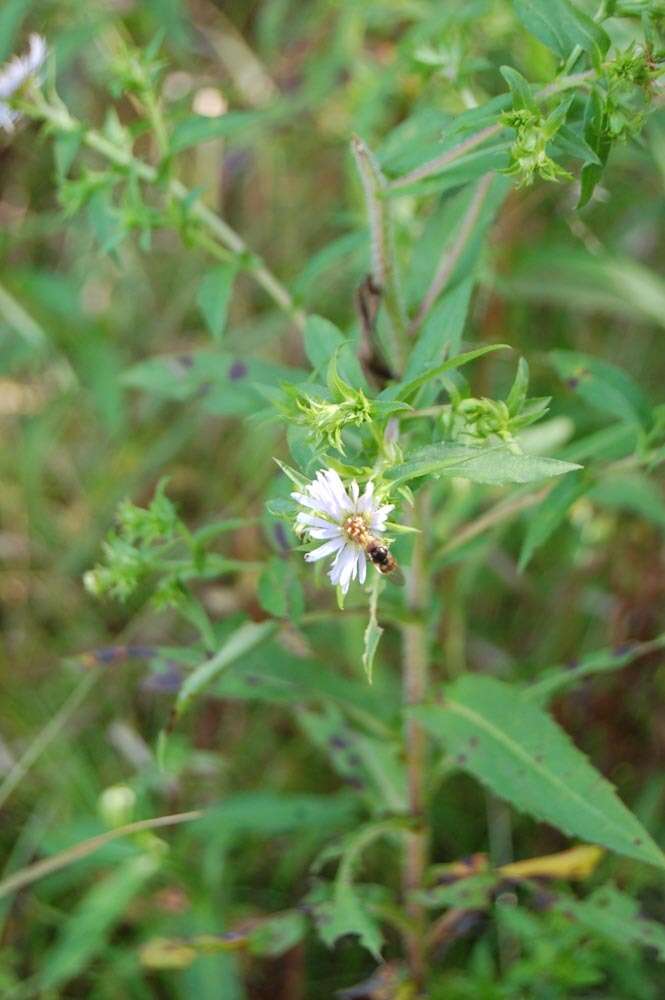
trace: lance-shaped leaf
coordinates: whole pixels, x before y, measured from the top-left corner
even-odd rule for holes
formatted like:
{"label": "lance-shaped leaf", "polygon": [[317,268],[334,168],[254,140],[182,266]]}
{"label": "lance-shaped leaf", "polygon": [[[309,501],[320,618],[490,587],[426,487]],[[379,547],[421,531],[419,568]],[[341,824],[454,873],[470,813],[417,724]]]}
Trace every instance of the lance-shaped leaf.
{"label": "lance-shaped leaf", "polygon": [[496,344],[483,347],[457,355],[438,365],[427,370],[415,378],[392,386],[382,392],[379,398],[385,400],[400,400],[406,402],[410,401],[422,386],[447,372],[458,368],[484,355],[500,349],[511,349],[508,344]]}
{"label": "lance-shaped leaf", "polygon": [[527,29],[562,59],[566,59],[577,46],[587,53],[593,53],[596,48],[604,55],[611,41],[603,28],[578,7],[569,0],[513,0],[513,5],[519,18]]}
{"label": "lance-shaped leaf", "polygon": [[415,452],[408,461],[393,468],[387,473],[387,477],[397,483],[402,483],[425,476],[466,478],[474,482],[493,485],[503,485],[513,483],[530,483],[571,472],[581,466],[554,459],[534,455],[513,453],[503,444],[485,447],[469,447],[444,442],[427,446]]}
{"label": "lance-shaped leaf", "polygon": [[456,763],[518,809],[554,826],[568,835],[599,844],[624,855],[665,868],[665,856],[637,819],[619,799],[612,785],[600,774],[551,717],[509,685],[491,677],[466,676],[446,690],[443,704],[414,708],[413,713],[433,735],[442,740]]}
{"label": "lance-shaped leaf", "polygon": [[245,622],[238,627],[213,656],[198,667],[187,677],[179,691],[174,708],[174,716],[179,719],[195,699],[201,695],[233,664],[275,633],[276,627],[275,622]]}

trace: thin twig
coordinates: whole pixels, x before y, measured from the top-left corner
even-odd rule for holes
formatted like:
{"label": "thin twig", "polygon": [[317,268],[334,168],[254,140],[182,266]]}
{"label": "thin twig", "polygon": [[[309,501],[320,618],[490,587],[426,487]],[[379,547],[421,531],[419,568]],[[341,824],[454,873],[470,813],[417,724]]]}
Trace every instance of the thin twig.
{"label": "thin twig", "polygon": [[22,869],[0,882],[0,899],[19,890],[43,877],[61,869],[92,854],[116,839],[145,831],[192,821],[204,817],[204,810],[194,810],[187,812],[174,814],[137,821],[88,839],[51,857],[44,859]]}
{"label": "thin twig", "polygon": [[390,322],[392,337],[390,345],[391,362],[400,373],[403,369],[404,355],[404,344],[407,320],[399,284],[392,230],[390,206],[384,195],[387,182],[369,148],[358,136],[353,136],[351,146],[363,187],[370,232],[372,255],[372,280],[375,287],[381,291]]}
{"label": "thin twig", "polygon": [[481,178],[470,202],[455,239],[450,247],[446,247],[441,257],[431,283],[424,296],[417,314],[410,324],[408,332],[410,336],[414,336],[417,332],[448,283],[452,274],[460,259],[478,221],[484,203],[492,183],[493,175],[489,173]]}

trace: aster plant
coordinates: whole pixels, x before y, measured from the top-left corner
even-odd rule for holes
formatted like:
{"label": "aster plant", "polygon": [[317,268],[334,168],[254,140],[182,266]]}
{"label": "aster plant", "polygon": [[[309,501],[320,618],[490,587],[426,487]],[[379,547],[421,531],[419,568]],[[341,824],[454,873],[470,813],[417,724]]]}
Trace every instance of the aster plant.
{"label": "aster plant", "polygon": [[[455,116],[419,114],[398,124],[375,155],[363,138],[349,135],[358,233],[367,247],[338,326],[305,307],[234,229],[181,181],[178,156],[199,140],[225,135],[226,120],[168,120],[163,104],[157,42],[142,53],[120,47],[110,65],[111,92],[128,94],[139,121],[130,127],[113,108],[99,129],[75,117],[53,89],[37,86],[46,46],[38,39],[0,73],[0,124],[13,129],[19,113],[43,125],[58,144],[58,195],[67,217],[90,208],[100,251],[114,255],[134,231],[147,252],[154,229],[174,229],[206,262],[195,300],[213,346],[196,354],[146,360],[125,373],[125,385],[202,408],[203,414],[251,418],[262,429],[279,426],[265,512],[233,512],[223,520],[194,528],[184,523],[162,484],[146,509],[125,502],[104,545],[103,559],[85,578],[90,593],[132,601],[151,600],[156,609],[181,615],[192,639],[180,648],[142,653],[157,668],[175,665],[177,694],[158,741],[159,764],[168,771],[173,733],[206,692],[237,699],[255,697],[258,676],[358,796],[313,865],[313,888],[288,917],[288,946],[304,935],[307,915],[328,947],[351,935],[381,964],[388,996],[424,997],[445,927],[430,912],[447,907],[466,909],[446,888],[432,851],[432,817],[441,783],[453,770],[471,774],[495,797],[585,843],[581,866],[591,872],[603,847],[663,869],[665,858],[647,832],[546,711],[548,697],[571,682],[567,672],[554,670],[528,690],[493,676],[448,677],[441,655],[440,624],[447,611],[440,584],[448,558],[473,558],[473,544],[528,509],[532,514],[519,558],[520,570],[561,525],[577,500],[619,468],[650,468],[663,459],[663,416],[650,409],[608,362],[556,351],[548,362],[586,400],[640,424],[639,438],[611,460],[572,440],[576,428],[548,419],[549,397],[529,395],[529,365],[496,339],[472,344],[472,289],[484,266],[486,238],[512,187],[575,181],[578,207],[592,200],[614,139],[638,130],[658,86],[662,12],[652,4],[633,4],[648,35],[628,51],[614,50],[603,24],[618,6],[605,4],[595,21],[566,0],[516,2],[517,17],[552,53],[557,72],[541,87],[505,66],[496,99]],[[302,345],[298,364],[233,352],[224,340],[229,304],[239,270],[251,277],[279,310],[286,331]],[[279,667],[284,649],[308,650],[322,619],[335,631],[341,616],[364,623],[355,647],[356,676],[336,685],[334,639],[326,650],[332,678]],[[248,583],[258,603],[251,613],[218,622],[201,595],[212,581],[235,575]],[[379,839],[397,854],[400,877],[367,887],[355,879],[364,853]],[[254,561],[215,548],[217,542],[259,520],[267,547]],[[507,874],[487,864],[472,885],[478,910],[485,910]],[[456,538],[445,526],[466,496],[472,516]],[[564,879],[575,878],[577,856],[555,862]],[[148,133],[155,142],[149,155],[138,155],[135,139]],[[159,947],[145,961],[159,968]],[[481,394],[480,385],[496,387],[496,396]]]}

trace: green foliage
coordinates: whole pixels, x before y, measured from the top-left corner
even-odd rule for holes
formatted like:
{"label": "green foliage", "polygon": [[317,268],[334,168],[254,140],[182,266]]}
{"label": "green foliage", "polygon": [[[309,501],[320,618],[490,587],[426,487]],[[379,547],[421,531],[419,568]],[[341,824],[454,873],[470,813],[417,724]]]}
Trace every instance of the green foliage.
{"label": "green foliage", "polygon": [[449,444],[439,444],[425,447],[412,454],[409,461],[392,469],[389,477],[398,483],[406,482],[426,476],[464,478],[480,483],[498,485],[536,482],[551,477],[568,473],[580,467],[568,462],[525,454],[516,454],[504,445],[492,445],[481,449]]}
{"label": "green foliage", "polygon": [[577,47],[591,56],[598,52],[604,56],[611,42],[604,29],[581,10],[579,6],[568,0],[513,0],[516,12],[525,27],[550,48],[563,60],[568,59]]}
{"label": "green foliage", "polygon": [[571,743],[568,737],[547,715],[509,686],[495,679],[468,676],[444,691],[443,705],[415,709],[414,713],[436,737],[442,740],[455,763],[487,784],[491,790],[537,818],[556,826],[568,835],[589,840],[660,867],[665,867],[665,857],[640,824],[617,797],[612,787]]}
{"label": "green foliage", "polygon": [[[665,294],[658,234],[665,145],[661,107],[665,18],[662,0],[538,0],[271,2],[196,7],[174,0],[127,5],[9,0],[0,9],[1,58],[25,51],[30,31],[44,31],[50,58],[14,90],[4,69],[0,121],[18,124],[3,140],[0,424],[11,444],[0,456],[4,702],[0,780],[5,858],[0,994],[248,999],[252,995],[446,997],[657,1000],[665,987],[660,897],[664,836],[657,714],[663,688],[662,552],[665,409],[660,402]],[[564,835],[605,845],[603,865],[538,867]],[[328,580],[351,557],[357,578]]]}

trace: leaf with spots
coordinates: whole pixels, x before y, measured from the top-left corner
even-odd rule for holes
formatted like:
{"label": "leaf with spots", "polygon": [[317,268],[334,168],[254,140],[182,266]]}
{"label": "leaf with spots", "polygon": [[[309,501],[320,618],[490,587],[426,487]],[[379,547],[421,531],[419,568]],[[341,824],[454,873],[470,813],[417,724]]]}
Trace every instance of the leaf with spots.
{"label": "leaf with spots", "polygon": [[550,716],[509,685],[491,677],[467,676],[448,688],[442,704],[414,708],[413,713],[433,735],[441,739],[458,765],[475,776],[496,794],[512,803],[516,808],[558,828],[568,835],[599,844],[626,856],[665,868],[665,856],[637,819],[619,799],[613,787],[594,767]]}

